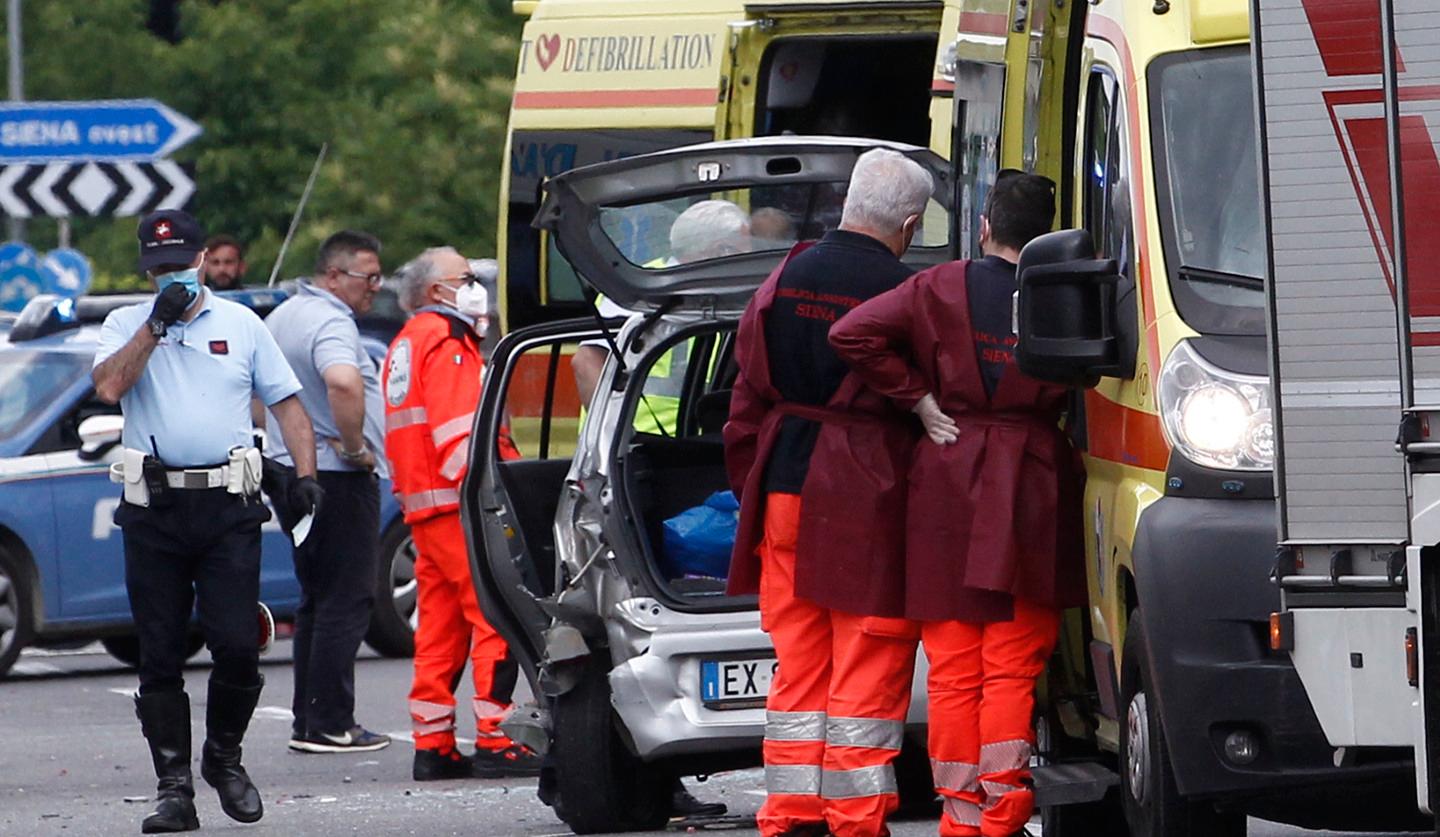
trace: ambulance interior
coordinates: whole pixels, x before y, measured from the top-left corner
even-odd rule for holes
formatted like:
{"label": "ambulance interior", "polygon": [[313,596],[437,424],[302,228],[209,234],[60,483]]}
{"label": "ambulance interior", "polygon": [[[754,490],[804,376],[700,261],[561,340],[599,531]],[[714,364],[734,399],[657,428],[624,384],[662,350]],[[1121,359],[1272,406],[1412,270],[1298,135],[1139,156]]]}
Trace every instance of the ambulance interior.
{"label": "ambulance interior", "polygon": [[754,135],[767,136],[784,134],[853,136],[927,146],[930,140],[930,92],[937,38],[933,36],[859,36],[824,38],[815,37],[778,39],[767,47],[758,76],[766,81],[757,93]]}

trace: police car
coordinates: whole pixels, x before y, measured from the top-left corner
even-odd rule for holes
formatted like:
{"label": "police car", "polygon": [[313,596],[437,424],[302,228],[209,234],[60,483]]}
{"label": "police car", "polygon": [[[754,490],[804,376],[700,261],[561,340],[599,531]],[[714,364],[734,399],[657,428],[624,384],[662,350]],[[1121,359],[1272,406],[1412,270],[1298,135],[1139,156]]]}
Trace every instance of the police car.
{"label": "police car", "polygon": [[[18,317],[0,319],[0,483],[0,678],[10,669],[25,646],[66,645],[98,638],[114,657],[132,665],[139,660],[125,585],[122,540],[111,519],[121,497],[107,474],[110,463],[117,460],[123,419],[118,408],[96,399],[89,376],[101,321],[113,309],[148,299],[134,294],[66,299],[46,295],[32,300]],[[377,579],[377,607],[366,639],[375,650],[392,657],[413,654],[414,556],[409,534],[387,482],[381,492],[382,558]],[[264,526],[260,595],[278,620],[291,619],[300,599],[288,540],[273,520]],[[222,293],[264,315],[286,297],[281,291],[249,290]],[[370,336],[366,351],[382,360],[386,345]],[[203,645],[198,633],[192,640],[192,654]]]}

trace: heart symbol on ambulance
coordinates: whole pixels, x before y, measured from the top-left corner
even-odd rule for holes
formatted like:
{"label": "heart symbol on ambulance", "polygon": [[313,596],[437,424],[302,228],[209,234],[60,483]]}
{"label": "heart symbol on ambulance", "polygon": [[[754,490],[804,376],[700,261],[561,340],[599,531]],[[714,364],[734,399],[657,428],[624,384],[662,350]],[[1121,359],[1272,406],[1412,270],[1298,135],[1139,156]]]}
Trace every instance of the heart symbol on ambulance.
{"label": "heart symbol on ambulance", "polygon": [[540,36],[536,41],[536,57],[543,71],[548,69],[560,52],[560,39],[557,33],[546,36]]}

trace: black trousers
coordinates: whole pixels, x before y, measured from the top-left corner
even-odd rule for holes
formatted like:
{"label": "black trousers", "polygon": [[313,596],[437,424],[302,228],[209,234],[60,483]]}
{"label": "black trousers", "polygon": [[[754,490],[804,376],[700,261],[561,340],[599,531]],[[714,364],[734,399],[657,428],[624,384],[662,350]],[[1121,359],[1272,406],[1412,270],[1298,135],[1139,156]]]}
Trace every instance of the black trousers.
{"label": "black trousers", "polygon": [[270,518],[269,511],[258,497],[246,499],[219,488],[203,490],[168,490],[147,509],[122,502],[114,517],[123,534],[126,585],[139,640],[140,657],[139,676],[141,694],[182,689],[192,609],[196,614],[214,662],[211,679],[243,688],[259,684],[257,610],[261,548],[260,525]]}
{"label": "black trousers", "polygon": [[320,471],[317,478],[326,492],[320,515],[314,521],[308,539],[294,551],[295,570],[301,589],[301,602],[296,615],[294,641],[295,690],[292,705],[295,735],[344,732],[354,727],[354,659],[371,620],[377,582],[379,539],[379,491],[377,478],[371,473]]}

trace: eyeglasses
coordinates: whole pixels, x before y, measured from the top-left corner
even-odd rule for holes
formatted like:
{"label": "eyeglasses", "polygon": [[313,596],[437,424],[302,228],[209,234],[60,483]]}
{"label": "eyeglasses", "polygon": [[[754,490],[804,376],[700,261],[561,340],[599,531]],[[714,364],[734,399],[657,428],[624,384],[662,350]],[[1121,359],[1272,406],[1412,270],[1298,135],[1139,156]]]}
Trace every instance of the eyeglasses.
{"label": "eyeglasses", "polygon": [[481,278],[472,272],[468,272],[458,276],[437,280],[442,283],[450,283],[469,284],[481,282]]}
{"label": "eyeglasses", "polygon": [[383,281],[383,274],[379,273],[367,274],[360,273],[336,267],[335,266],[334,270],[352,278],[364,280],[369,286],[379,287]]}

